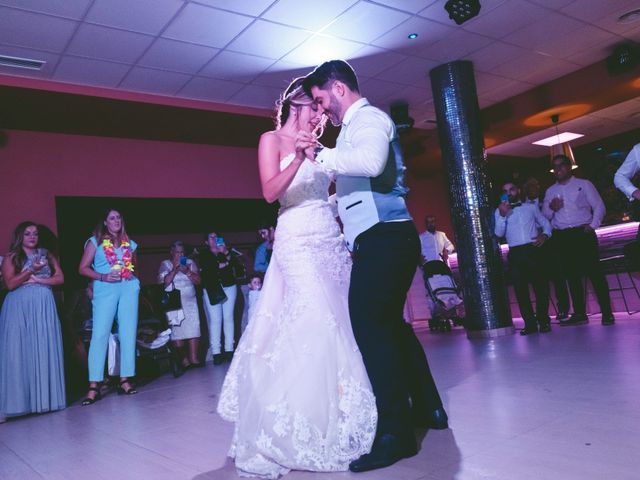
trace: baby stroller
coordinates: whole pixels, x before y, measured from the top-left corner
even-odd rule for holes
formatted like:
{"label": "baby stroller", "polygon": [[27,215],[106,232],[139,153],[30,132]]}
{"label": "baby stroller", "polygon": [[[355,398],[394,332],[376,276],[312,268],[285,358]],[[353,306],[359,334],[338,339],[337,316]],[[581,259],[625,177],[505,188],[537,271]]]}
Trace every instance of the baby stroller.
{"label": "baby stroller", "polygon": [[137,360],[142,376],[153,377],[163,374],[168,366],[176,378],[185,372],[180,368],[178,353],[174,349],[171,342],[171,329],[167,322],[166,316],[160,307],[160,300],[164,287],[160,285],[149,285],[142,287],[139,300],[139,314],[137,336]]}
{"label": "baby stroller", "polygon": [[429,320],[429,329],[432,331],[451,331],[452,327],[452,320],[454,325],[462,325],[463,319],[458,316],[458,308],[462,303],[461,293],[454,279],[451,271],[447,264],[437,260],[426,262],[422,265],[424,283],[428,296],[428,301],[431,313],[431,317]]}

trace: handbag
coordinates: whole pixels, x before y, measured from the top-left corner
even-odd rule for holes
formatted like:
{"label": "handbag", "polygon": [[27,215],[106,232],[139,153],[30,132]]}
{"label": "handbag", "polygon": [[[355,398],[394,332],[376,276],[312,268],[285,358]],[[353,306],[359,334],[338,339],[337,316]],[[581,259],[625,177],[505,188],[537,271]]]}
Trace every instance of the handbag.
{"label": "handbag", "polygon": [[234,259],[231,264],[233,274],[236,284],[241,285],[245,285],[249,283],[249,280],[247,274],[247,270],[244,264],[239,261],[238,259]]}
{"label": "handbag", "polygon": [[176,288],[174,283],[172,281],[171,285],[173,288],[168,291],[165,289],[161,298],[160,303],[161,309],[165,312],[173,311],[182,309],[181,296],[180,291]]}
{"label": "handbag", "polygon": [[206,289],[210,305],[216,305],[225,301],[227,297],[222,286],[220,282],[217,282],[215,286]]}

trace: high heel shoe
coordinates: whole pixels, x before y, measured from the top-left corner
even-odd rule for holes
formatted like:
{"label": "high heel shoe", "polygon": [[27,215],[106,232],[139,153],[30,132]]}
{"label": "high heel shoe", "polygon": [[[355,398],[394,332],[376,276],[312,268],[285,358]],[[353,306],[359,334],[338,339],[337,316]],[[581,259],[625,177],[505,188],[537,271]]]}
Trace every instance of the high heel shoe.
{"label": "high heel shoe", "polygon": [[98,384],[94,387],[89,386],[88,392],[96,392],[95,396],[92,398],[88,396],[83,399],[81,404],[82,406],[86,406],[91,405],[102,398],[102,395],[100,389],[102,384]]}
{"label": "high heel shoe", "polygon": [[[121,380],[118,389],[118,395],[132,395],[137,393],[137,392],[136,388],[131,385],[131,383],[129,379],[124,379],[126,380]],[[129,383],[129,388],[125,390],[122,385]]]}

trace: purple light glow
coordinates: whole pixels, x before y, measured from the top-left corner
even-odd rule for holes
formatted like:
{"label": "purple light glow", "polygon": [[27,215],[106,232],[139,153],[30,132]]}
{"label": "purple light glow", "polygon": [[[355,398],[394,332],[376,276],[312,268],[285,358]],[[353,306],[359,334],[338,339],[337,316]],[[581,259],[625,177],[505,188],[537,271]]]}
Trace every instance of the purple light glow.
{"label": "purple light glow", "polygon": [[[623,242],[627,242],[634,239],[638,230],[639,222],[628,222],[624,223],[602,227],[596,230],[596,234],[599,242],[600,252],[606,250],[610,250],[614,247],[619,246]],[[449,265],[452,270],[458,270],[457,254],[454,253],[449,256]],[[503,244],[500,246],[503,259],[509,251],[508,245]]]}

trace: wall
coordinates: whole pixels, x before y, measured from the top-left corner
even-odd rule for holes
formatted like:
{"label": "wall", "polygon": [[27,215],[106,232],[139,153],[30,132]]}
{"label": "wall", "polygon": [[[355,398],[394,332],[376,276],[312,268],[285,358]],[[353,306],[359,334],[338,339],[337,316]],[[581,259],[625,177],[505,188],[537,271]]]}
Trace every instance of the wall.
{"label": "wall", "polygon": [[[256,148],[251,148],[81,135],[76,135],[15,130],[4,130],[3,140],[0,144],[0,252],[7,252],[13,230],[18,223],[27,219],[44,224],[57,232],[55,202],[55,196],[183,198],[261,198],[258,175]],[[424,216],[429,212],[437,217],[439,226],[454,242],[445,182],[441,174],[419,177],[409,174],[406,181],[410,189],[408,204],[419,231],[424,231]],[[423,318],[426,307],[423,288],[419,276],[410,294],[408,307],[415,313],[406,318]],[[158,259],[150,257],[148,262],[149,282]]]}
{"label": "wall", "polygon": [[[6,251],[15,225],[26,219],[45,224],[56,232],[55,196],[74,196],[210,198],[260,198],[256,149],[196,144],[11,130],[5,130],[5,140],[0,147],[0,203],[2,210],[0,225],[0,251]],[[408,174],[407,183],[411,190],[408,203],[419,230],[423,230],[423,219],[427,212],[435,214],[439,220],[440,228],[451,236],[452,232],[445,184],[441,174],[422,179]]]}
{"label": "wall", "polygon": [[444,231],[451,240],[454,241],[453,233],[446,181],[443,174],[433,174],[426,177],[418,177],[409,173],[406,179],[407,186],[409,187],[410,191],[407,201],[409,209],[413,217],[419,232],[425,231],[424,219],[427,214],[435,215],[437,224],[437,229]]}
{"label": "wall", "polygon": [[56,232],[55,196],[155,197],[200,198],[261,198],[255,149],[196,144],[33,132],[6,129],[4,142],[0,147],[0,251],[6,252],[13,230],[18,223],[26,219],[45,224]]}

